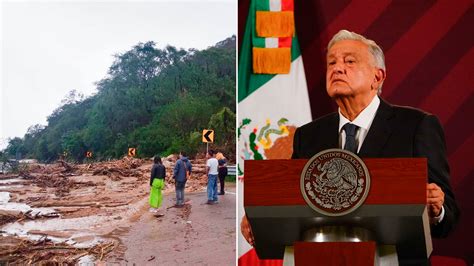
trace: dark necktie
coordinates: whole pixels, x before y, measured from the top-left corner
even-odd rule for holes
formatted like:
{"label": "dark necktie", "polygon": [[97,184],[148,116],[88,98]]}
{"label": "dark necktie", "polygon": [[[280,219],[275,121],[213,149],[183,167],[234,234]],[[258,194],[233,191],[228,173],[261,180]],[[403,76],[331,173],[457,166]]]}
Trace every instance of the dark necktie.
{"label": "dark necktie", "polygon": [[355,137],[357,130],[359,127],[355,125],[350,123],[346,123],[343,127],[343,129],[346,133],[346,138],[345,142],[344,149],[356,154],[357,154],[357,146]]}

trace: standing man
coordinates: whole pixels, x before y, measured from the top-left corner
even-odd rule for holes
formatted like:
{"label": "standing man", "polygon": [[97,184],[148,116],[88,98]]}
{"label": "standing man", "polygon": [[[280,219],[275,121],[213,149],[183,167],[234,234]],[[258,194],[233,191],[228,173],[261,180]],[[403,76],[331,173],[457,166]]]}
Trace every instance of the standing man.
{"label": "standing man", "polygon": [[[319,118],[297,129],[294,137],[292,158],[309,158],[323,150],[333,148],[342,148],[353,152],[362,158],[379,157],[393,158],[400,157],[426,157],[428,162],[428,182],[426,186],[427,208],[430,219],[432,237],[446,237],[457,222],[459,217],[459,210],[449,183],[449,167],[446,155],[446,148],[443,130],[436,116],[414,108],[391,105],[379,97],[383,83],[386,77],[386,71],[383,51],[374,41],[356,33],[341,29],[328,44],[327,61],[326,86],[328,95],[334,100],[339,107],[338,111]],[[243,217],[241,225],[242,233],[250,244],[255,244],[247,218]]]}
{"label": "standing man", "polygon": [[191,173],[192,167],[191,163],[186,156],[185,152],[183,150],[180,154],[175,166],[174,169],[175,189],[176,193],[176,207],[180,207],[184,206],[184,191],[186,182]]}
{"label": "standing man", "polygon": [[218,161],[215,157],[214,151],[210,149],[206,155],[208,159],[206,165],[208,176],[207,195],[208,199],[206,203],[207,204],[218,204],[217,189],[218,165]]}

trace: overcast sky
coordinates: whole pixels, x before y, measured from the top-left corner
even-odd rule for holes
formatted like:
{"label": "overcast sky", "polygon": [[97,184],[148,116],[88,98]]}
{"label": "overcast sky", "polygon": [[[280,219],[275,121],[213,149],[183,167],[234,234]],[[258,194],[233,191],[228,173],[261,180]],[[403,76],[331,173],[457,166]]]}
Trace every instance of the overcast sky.
{"label": "overcast sky", "polygon": [[181,48],[191,48],[204,49],[236,33],[236,4],[234,0],[207,1],[191,0],[147,1],[143,2],[129,1],[10,1],[0,0],[1,17],[0,34],[1,49],[0,84],[0,149],[5,148],[7,138],[23,137],[29,126],[36,124],[46,125],[46,119],[60,104],[69,91],[74,89],[86,95],[90,95],[96,92],[94,83],[104,78],[115,54],[125,52],[140,42],[155,41],[158,47],[162,48],[169,44]]}

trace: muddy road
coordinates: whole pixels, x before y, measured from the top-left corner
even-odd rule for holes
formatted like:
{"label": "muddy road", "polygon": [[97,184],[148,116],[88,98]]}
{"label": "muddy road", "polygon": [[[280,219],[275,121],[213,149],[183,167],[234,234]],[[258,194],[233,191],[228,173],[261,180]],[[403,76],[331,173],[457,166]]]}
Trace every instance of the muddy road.
{"label": "muddy road", "polygon": [[185,195],[187,202],[183,208],[174,208],[174,194],[165,195],[164,205],[166,209],[163,217],[156,217],[144,208],[136,222],[129,227],[117,232],[117,237],[121,239],[123,244],[126,248],[122,254],[114,254],[110,256],[109,262],[119,262],[134,263],[141,265],[233,265],[235,261],[235,186],[232,186],[226,195],[219,197],[219,204],[213,205],[203,204],[206,200],[206,192],[189,193]]}
{"label": "muddy road", "polygon": [[61,162],[51,165],[36,165],[18,175],[0,175],[0,262],[32,263],[45,261],[72,263],[92,262],[97,263],[102,262],[136,265],[226,265],[235,264],[235,184],[225,184],[229,192],[219,197],[220,203],[216,205],[206,205],[205,187],[207,180],[204,171],[204,160],[193,160],[193,173],[187,184],[185,197],[187,202],[184,208],[173,208],[175,195],[171,172],[176,158],[170,156],[163,161],[168,171],[164,199],[164,216],[157,218],[148,211],[149,175],[151,161],[126,158],[113,162],[76,165]]}

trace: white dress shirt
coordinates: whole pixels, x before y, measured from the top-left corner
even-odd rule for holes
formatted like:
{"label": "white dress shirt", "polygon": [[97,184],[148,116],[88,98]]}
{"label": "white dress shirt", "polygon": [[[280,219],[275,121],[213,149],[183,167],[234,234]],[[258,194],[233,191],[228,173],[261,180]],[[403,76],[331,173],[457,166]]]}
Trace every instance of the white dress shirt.
{"label": "white dress shirt", "polygon": [[376,95],[367,107],[352,121],[349,120],[341,114],[340,108],[338,109],[339,117],[339,146],[341,149],[344,147],[346,139],[346,132],[341,128],[347,123],[351,123],[359,127],[357,131],[355,136],[357,148],[357,152],[359,152],[365,138],[366,137],[380,104],[380,99]]}

